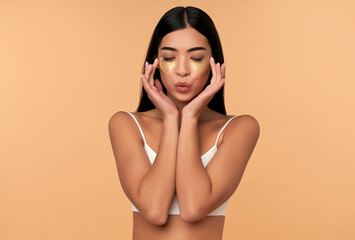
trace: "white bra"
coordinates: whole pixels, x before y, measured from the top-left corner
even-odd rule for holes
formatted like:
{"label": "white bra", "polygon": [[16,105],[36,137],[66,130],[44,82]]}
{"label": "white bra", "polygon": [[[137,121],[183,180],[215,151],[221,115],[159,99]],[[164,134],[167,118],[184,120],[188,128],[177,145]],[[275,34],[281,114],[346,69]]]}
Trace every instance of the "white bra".
{"label": "white bra", "polygon": [[[241,115],[237,115],[232,117],[231,117],[218,133],[215,143],[212,148],[211,148],[204,154],[201,157],[202,162],[204,167],[206,168],[206,167],[217,151],[217,144],[220,134],[232,119]],[[144,141],[144,147],[151,163],[152,164],[153,164],[157,154],[154,151],[147,143],[144,136],[143,132],[138,122],[132,113],[125,111],[123,112],[125,112],[132,116],[132,117],[135,121],[138,127]],[[221,215],[225,216],[228,203],[229,199],[213,211],[206,216],[212,216]],[[175,194],[171,207],[169,211],[169,215],[178,215],[180,214],[178,201],[177,199],[177,195]],[[139,212],[137,208],[132,204],[132,211]]]}

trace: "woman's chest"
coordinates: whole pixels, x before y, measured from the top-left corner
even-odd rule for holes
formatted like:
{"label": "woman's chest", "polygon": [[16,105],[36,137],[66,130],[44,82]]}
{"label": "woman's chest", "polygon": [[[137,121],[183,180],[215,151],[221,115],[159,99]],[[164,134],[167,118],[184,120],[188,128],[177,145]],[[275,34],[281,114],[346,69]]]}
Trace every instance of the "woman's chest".
{"label": "woman's chest", "polygon": [[[197,126],[200,151],[200,157],[211,151],[213,147],[216,143],[218,133],[221,124],[218,122],[211,122],[206,123],[202,123]],[[146,142],[148,146],[152,151],[156,153],[159,148],[160,141],[163,129],[163,122],[160,120],[148,120],[144,119],[146,120],[141,120],[141,127],[144,134]],[[223,139],[223,132],[218,139],[217,145],[219,145],[221,140]]]}

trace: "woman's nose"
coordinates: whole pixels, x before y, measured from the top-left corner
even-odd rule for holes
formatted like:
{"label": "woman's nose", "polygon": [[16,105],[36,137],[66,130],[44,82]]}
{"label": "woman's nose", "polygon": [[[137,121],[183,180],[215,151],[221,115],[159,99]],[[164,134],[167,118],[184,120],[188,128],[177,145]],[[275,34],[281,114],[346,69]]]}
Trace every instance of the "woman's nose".
{"label": "woman's nose", "polygon": [[189,63],[187,59],[182,58],[177,61],[175,70],[178,75],[182,77],[184,77],[190,74],[190,67]]}

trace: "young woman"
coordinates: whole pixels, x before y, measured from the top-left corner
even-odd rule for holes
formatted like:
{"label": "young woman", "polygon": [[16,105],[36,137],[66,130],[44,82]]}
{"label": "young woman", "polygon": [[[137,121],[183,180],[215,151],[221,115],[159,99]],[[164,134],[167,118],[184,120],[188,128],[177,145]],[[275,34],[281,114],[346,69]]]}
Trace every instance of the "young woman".
{"label": "young woman", "polygon": [[224,62],[222,49],[218,34],[210,17],[200,9],[192,7],[176,7],[164,14],[154,30],[141,76],[142,84],[142,94],[137,112],[118,111],[109,120],[109,132],[118,172],[122,188],[132,204],[133,216],[133,239],[176,240],[221,240],[228,200],[237,188],[259,136],[259,125],[256,119],[249,115],[226,115],[223,92],[226,66]]}

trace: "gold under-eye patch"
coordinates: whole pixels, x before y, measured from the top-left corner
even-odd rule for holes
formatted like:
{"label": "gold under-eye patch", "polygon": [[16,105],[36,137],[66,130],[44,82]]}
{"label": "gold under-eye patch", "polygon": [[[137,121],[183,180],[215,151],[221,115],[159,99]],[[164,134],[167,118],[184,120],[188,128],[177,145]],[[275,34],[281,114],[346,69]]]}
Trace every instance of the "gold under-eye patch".
{"label": "gold under-eye patch", "polygon": [[209,69],[210,65],[209,63],[209,59],[210,58],[206,57],[204,58],[200,61],[192,60],[194,59],[189,59],[191,66],[196,70],[200,72],[203,72]]}
{"label": "gold under-eye patch", "polygon": [[171,70],[175,65],[175,60],[165,61],[163,57],[160,57],[159,62],[159,66],[161,71],[163,72],[167,72]]}
{"label": "gold under-eye patch", "polygon": [[[203,72],[209,69],[210,66],[208,57],[206,57],[201,60],[202,61],[197,61],[193,59],[189,59],[190,64],[196,71]],[[161,71],[165,73],[173,69],[175,65],[176,61],[174,60],[176,59],[167,61],[162,57],[160,57],[159,60],[159,67]]]}

